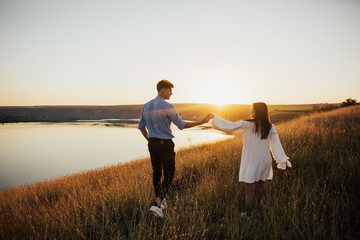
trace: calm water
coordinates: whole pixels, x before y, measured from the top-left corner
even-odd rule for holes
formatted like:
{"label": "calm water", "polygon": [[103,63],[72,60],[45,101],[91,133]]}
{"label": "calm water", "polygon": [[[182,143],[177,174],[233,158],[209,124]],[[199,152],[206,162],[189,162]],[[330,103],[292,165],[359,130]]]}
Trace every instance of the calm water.
{"label": "calm water", "polygon": [[[0,125],[0,189],[20,184],[31,183],[83,171],[126,162],[139,158],[148,157],[147,143],[137,128],[133,127],[107,127],[101,124],[96,125],[93,123],[58,123],[54,124],[48,123],[18,123]],[[192,145],[224,139],[229,137],[211,129],[207,130],[201,130],[196,128],[179,131],[175,125],[172,128],[175,136],[174,141],[176,145],[176,151],[180,148]]]}

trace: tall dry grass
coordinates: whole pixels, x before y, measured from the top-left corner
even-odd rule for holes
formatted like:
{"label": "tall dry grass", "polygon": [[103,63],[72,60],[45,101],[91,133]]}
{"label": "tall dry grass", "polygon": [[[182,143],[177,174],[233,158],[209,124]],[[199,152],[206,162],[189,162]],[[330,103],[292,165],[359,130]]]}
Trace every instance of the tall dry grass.
{"label": "tall dry grass", "polygon": [[138,160],[130,163],[92,171],[34,185],[15,188],[0,192],[0,235],[2,239],[191,239],[355,239],[360,238],[359,230],[360,210],[359,176],[360,156],[360,107],[356,106],[304,117],[277,125],[277,129],[284,148],[293,163],[293,168],[285,171],[275,170],[273,179],[269,184],[268,208],[256,207],[254,219],[241,221],[239,213],[244,207],[244,185],[238,182],[238,174],[240,162],[242,139],[237,136],[230,140],[188,148],[177,152],[176,165],[176,176],[168,198],[169,207],[164,220],[154,217],[148,210],[153,198],[152,173],[149,159]]}

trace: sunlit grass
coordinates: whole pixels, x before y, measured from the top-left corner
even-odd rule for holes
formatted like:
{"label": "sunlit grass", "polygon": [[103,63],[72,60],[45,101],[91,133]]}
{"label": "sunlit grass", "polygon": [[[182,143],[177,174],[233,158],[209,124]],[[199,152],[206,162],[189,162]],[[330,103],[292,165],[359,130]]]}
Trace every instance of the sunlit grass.
{"label": "sunlit grass", "polygon": [[53,238],[66,239],[107,239],[111,238],[128,239],[236,239],[359,239],[360,203],[359,183],[360,149],[360,106],[307,116],[276,125],[284,148],[293,163],[293,168],[286,171],[275,170],[273,182],[269,182],[269,200],[267,209],[256,207],[254,220],[240,220],[239,212],[244,209],[244,187],[238,180],[242,141],[240,137],[211,144],[204,144],[177,152],[175,180],[168,198],[169,209],[165,212],[165,219],[161,220],[153,216],[148,209],[153,200],[152,173],[149,159],[144,159],[125,164],[78,174],[52,181],[6,190],[0,193],[0,236],[5,239],[21,238],[40,239]]}

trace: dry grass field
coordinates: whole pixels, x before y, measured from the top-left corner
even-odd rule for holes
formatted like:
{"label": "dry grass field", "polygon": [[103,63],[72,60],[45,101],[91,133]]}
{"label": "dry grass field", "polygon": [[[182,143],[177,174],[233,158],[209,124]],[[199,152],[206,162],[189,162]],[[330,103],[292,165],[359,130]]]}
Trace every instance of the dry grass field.
{"label": "dry grass field", "polygon": [[275,169],[273,181],[268,182],[269,192],[268,207],[264,209],[258,206],[255,210],[253,219],[241,220],[239,214],[244,208],[244,185],[238,182],[242,140],[240,136],[236,136],[232,139],[183,149],[177,152],[175,180],[167,200],[169,205],[163,220],[152,215],[148,210],[153,199],[151,168],[149,159],[141,159],[129,163],[82,173],[33,185],[13,188],[0,192],[0,239],[207,239],[359,239],[360,215],[360,105],[327,112],[307,115],[275,125],[285,150],[294,167],[285,171]]}

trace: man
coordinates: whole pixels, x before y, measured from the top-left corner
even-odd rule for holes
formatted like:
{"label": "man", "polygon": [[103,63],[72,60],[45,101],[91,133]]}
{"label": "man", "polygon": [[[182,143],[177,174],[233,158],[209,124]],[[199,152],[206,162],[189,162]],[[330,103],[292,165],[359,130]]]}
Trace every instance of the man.
{"label": "man", "polygon": [[[148,142],[148,147],[150,154],[153,171],[153,183],[156,197],[154,206],[149,209],[154,212],[159,216],[163,218],[163,209],[167,207],[165,197],[173,180],[175,169],[175,157],[173,137],[170,125],[172,121],[180,130],[185,128],[189,128],[200,125],[209,121],[209,118],[207,117],[200,121],[194,122],[186,122],[182,120],[172,104],[165,101],[170,99],[174,85],[167,80],[162,80],[158,82],[157,87],[158,94],[156,98],[150,101],[143,106],[142,112],[138,128]],[[162,171],[164,171],[164,178],[161,183]]]}

